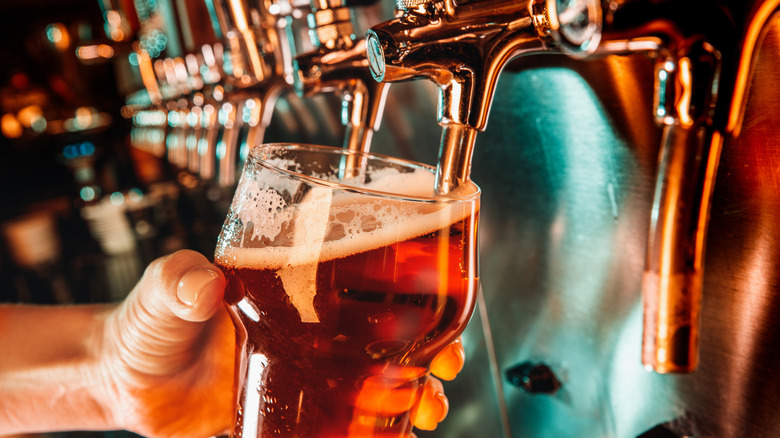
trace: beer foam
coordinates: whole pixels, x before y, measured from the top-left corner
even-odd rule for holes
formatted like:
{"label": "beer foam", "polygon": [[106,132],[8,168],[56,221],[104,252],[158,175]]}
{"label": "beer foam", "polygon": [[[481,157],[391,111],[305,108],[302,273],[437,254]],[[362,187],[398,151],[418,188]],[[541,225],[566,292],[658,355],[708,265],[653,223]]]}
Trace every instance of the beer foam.
{"label": "beer foam", "polygon": [[[241,191],[237,192],[217,246],[216,261],[227,267],[275,270],[292,304],[299,313],[302,322],[317,323],[319,319],[314,304],[316,293],[317,263],[367,251],[428,234],[461,220],[473,212],[471,203],[412,202],[392,197],[374,196],[333,189],[326,186],[308,186],[308,190],[300,191],[300,181],[293,184],[289,179],[273,189],[242,180]],[[401,173],[394,169],[384,169],[372,172],[370,181],[359,186],[381,192],[395,193],[410,197],[421,197],[432,193],[434,175],[430,171],[419,169],[411,173]],[[287,205],[286,198],[296,199],[294,205]],[[251,235],[246,235],[251,224]]]}
{"label": "beer foam", "polygon": [[[339,258],[389,245],[430,233],[456,222],[473,213],[470,203],[415,203],[389,198],[373,197],[342,191],[332,191],[326,188],[312,189],[333,193],[331,199],[322,194],[307,194],[315,199],[311,207],[293,212],[285,206],[270,217],[237,214],[246,222],[253,222],[252,239],[265,237],[272,240],[279,235],[285,221],[294,220],[301,231],[301,236],[296,235],[291,246],[230,247],[224,242],[220,242],[216,258],[218,263],[228,267],[260,269],[280,269]],[[434,176],[430,171],[420,169],[412,173],[401,173],[392,169],[384,169],[373,174],[371,182],[360,186],[373,190],[396,193],[412,197],[428,196],[432,191]],[[266,212],[269,205],[279,206],[280,198],[272,196],[274,201],[261,201],[261,212]]]}

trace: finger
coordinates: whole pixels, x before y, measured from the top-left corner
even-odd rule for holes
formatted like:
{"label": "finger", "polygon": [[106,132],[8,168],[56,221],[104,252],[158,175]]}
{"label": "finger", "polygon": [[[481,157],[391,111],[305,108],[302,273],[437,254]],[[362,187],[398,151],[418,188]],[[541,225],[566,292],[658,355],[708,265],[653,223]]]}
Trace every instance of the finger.
{"label": "finger", "polygon": [[440,378],[447,381],[453,380],[462,369],[465,362],[465,352],[460,337],[458,339],[443,349],[433,360],[431,366],[431,373]]}
{"label": "finger", "polygon": [[141,295],[142,301],[154,308],[158,307],[161,312],[169,311],[179,318],[188,321],[205,321],[215,314],[221,305],[225,287],[225,278],[221,271],[213,265],[202,255],[193,251],[183,250],[157,260],[150,266],[151,274],[150,282],[145,283]]}
{"label": "finger", "polygon": [[415,381],[424,376],[425,369],[421,367],[410,367],[389,367],[380,374],[370,376],[364,379],[355,402],[355,407],[367,416],[377,415],[381,416],[398,415],[412,409],[419,392],[414,386],[410,386],[409,382]]}
{"label": "finger", "polygon": [[433,377],[429,377],[426,382],[422,396],[418,406],[412,417],[412,422],[415,427],[422,430],[434,430],[441,421],[446,417],[449,407],[449,403],[447,398],[444,393],[443,386],[440,380]]}
{"label": "finger", "polygon": [[225,283],[223,274],[203,256],[193,251],[180,251],[169,256],[161,258],[151,263],[132,292],[123,302],[114,316],[108,322],[109,337],[117,346],[116,352],[127,368],[147,375],[164,375],[177,372],[190,364],[194,348],[206,326],[203,322],[220,310]]}

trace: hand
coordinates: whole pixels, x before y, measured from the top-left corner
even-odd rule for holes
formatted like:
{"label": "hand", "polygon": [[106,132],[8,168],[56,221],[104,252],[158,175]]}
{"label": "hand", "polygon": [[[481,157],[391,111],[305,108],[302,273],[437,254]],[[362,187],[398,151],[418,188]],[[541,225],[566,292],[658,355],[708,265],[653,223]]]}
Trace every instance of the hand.
{"label": "hand", "polygon": [[118,427],[149,437],[206,437],[227,431],[232,420],[233,397],[232,393],[235,345],[233,326],[222,303],[225,281],[223,274],[203,256],[193,251],[180,251],[152,262],[131,293],[106,319],[101,361],[103,375],[111,392],[112,414]]}
{"label": "hand", "polygon": [[[227,432],[232,422],[235,339],[232,323],[222,303],[225,281],[223,274],[200,254],[190,251],[181,251],[152,262],[131,294],[106,317],[101,363],[103,376],[110,390],[108,403],[117,426],[149,437],[205,437]],[[431,431],[447,415],[448,403],[439,380],[429,376],[420,402],[413,417],[414,426]],[[446,380],[454,378],[463,366],[464,354],[461,342],[456,341],[435,357],[431,369],[432,373]]]}
{"label": "hand", "polygon": [[[444,394],[442,382],[435,375],[446,380],[451,380],[458,374],[464,363],[465,355],[460,338],[448,346],[435,357],[428,374],[428,368],[407,366],[385,366],[380,375],[370,376],[363,381],[355,403],[356,408],[362,413],[349,425],[348,436],[370,437],[378,437],[383,435],[375,435],[374,424],[388,417],[398,416],[411,411],[411,422],[417,429],[432,430],[447,416],[449,406],[447,398]],[[424,379],[421,395],[419,388],[408,383],[419,381],[420,378]]]}
{"label": "hand", "polygon": [[426,383],[422,398],[418,407],[413,416],[413,423],[416,428],[423,430],[434,430],[440,422],[444,420],[448,412],[449,406],[448,400],[444,393],[441,379],[449,381],[453,380],[462,369],[465,362],[465,352],[460,337],[435,356],[431,366],[431,374],[438,377],[429,377]]}

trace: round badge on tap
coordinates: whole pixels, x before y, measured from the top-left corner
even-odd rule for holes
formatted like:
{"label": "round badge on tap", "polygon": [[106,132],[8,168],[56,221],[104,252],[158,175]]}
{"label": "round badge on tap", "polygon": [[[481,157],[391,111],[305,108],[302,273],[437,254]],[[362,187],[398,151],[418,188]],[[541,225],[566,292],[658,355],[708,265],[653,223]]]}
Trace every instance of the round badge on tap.
{"label": "round badge on tap", "polygon": [[574,57],[584,57],[594,52],[600,42],[602,27],[602,6],[600,0],[546,0],[545,3],[552,37],[558,42],[566,53]]}

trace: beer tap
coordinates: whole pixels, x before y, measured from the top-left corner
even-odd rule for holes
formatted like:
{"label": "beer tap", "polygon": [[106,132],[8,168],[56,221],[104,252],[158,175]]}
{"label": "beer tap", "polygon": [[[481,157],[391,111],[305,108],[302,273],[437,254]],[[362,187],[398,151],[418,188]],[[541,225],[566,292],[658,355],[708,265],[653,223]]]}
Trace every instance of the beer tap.
{"label": "beer tap", "polygon": [[[308,22],[310,38],[316,49],[297,55],[294,60],[294,86],[297,93],[303,96],[309,96],[324,92],[340,93],[342,109],[342,122],[345,127],[343,148],[356,151],[365,151],[369,149],[373,134],[379,127],[385,100],[389,88],[388,83],[375,81],[370,72],[364,37],[356,40],[350,8],[356,4],[341,0],[312,0]],[[359,167],[359,163],[347,162],[342,163],[341,176],[352,177]],[[348,158],[354,159],[356,155],[349,155]]]}
{"label": "beer tap", "polygon": [[642,361],[647,368],[660,373],[694,371],[699,361],[698,351],[705,245],[711,198],[724,136],[738,134],[753,60],[765,26],[780,4],[779,0],[725,1],[686,1],[628,0],[610,2],[606,10],[603,40],[598,52],[610,54],[649,51],[656,57],[654,115],[663,132],[648,239],[644,277],[642,283],[644,310]]}
{"label": "beer tap", "polygon": [[[271,11],[272,1],[241,1],[221,0],[214,2],[213,9],[222,32],[227,41],[232,66],[230,83],[233,87],[230,105],[222,108],[225,130],[219,155],[219,185],[232,186],[236,180],[236,171],[247,151],[239,144],[240,130],[244,128],[247,147],[261,142],[272,115],[276,99],[291,86],[290,67],[292,63],[286,41],[285,21]],[[241,116],[246,111],[250,116],[245,123]]]}
{"label": "beer tap", "polygon": [[181,168],[186,168],[188,156],[186,142],[189,132],[188,116],[190,112],[189,104],[186,98],[190,92],[186,79],[186,69],[181,58],[169,58],[154,60],[153,66],[161,96],[161,103],[166,106],[168,126],[172,129],[166,134],[165,147],[168,161],[175,166]]}
{"label": "beer tap", "polygon": [[377,81],[394,82],[422,78],[431,80],[439,86],[438,123],[443,126],[437,170],[436,193],[447,193],[470,179],[471,161],[477,132],[485,129],[496,82],[504,66],[511,60],[521,56],[547,52],[583,56],[593,51],[598,45],[602,20],[599,0],[585,0],[572,3],[552,0],[490,0],[462,3],[451,0],[397,0],[398,18],[371,27],[366,38],[371,71]]}
{"label": "beer tap", "polygon": [[650,52],[656,57],[656,87],[654,115],[664,128],[643,285],[645,312],[642,362],[657,372],[689,372],[697,367],[704,247],[710,199],[724,136],[737,134],[754,54],[766,24],[778,8],[779,0],[730,1],[620,0],[605,2],[603,18],[601,5],[581,1],[560,9],[560,1],[507,2],[490,0],[461,4],[450,1],[398,1],[399,18],[371,27],[367,37],[368,56],[375,79],[392,82],[420,78],[432,79],[440,88],[438,120],[443,129],[437,173],[437,193],[452,190],[469,177],[475,134],[485,128],[495,81],[503,65],[511,58],[526,54],[560,51],[581,58],[593,55]]}

